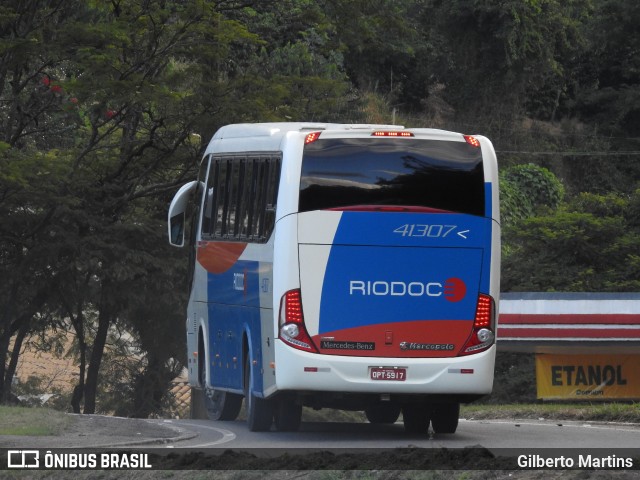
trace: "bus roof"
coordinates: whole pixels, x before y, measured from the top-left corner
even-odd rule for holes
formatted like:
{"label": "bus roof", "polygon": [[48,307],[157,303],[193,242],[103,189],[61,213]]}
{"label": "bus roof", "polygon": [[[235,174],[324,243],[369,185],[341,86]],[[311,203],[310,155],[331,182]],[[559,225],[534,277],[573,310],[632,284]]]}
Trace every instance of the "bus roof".
{"label": "bus roof", "polygon": [[252,137],[259,136],[270,136],[280,137],[291,131],[308,131],[325,130],[351,130],[360,129],[365,130],[386,129],[401,130],[406,127],[397,125],[357,124],[346,124],[311,122],[283,122],[275,123],[255,123],[233,124],[222,127],[217,131],[213,138],[215,139]]}
{"label": "bus roof", "polygon": [[[456,139],[462,141],[461,134],[438,129],[422,128],[407,128],[401,125],[379,124],[347,124],[312,122],[275,122],[271,123],[252,123],[232,124],[221,127],[215,134],[208,145],[205,155],[217,152],[241,150],[246,149],[260,151],[275,151],[279,149],[283,138],[288,132],[321,131],[340,137],[342,133],[350,136],[355,134],[371,132],[377,130],[406,130],[418,135],[431,136],[441,140],[451,140]],[[241,139],[252,138],[251,146]]]}

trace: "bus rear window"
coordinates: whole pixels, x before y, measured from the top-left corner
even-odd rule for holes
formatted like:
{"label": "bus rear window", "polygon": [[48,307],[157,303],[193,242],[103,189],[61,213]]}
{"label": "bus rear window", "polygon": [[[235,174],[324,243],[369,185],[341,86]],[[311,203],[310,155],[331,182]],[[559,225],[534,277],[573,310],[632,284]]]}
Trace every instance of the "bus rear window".
{"label": "bus rear window", "polygon": [[484,183],[481,149],[464,142],[397,138],[321,139],[305,146],[302,165],[299,204],[299,212],[360,206],[385,205],[411,207],[421,207],[483,216],[485,212]]}

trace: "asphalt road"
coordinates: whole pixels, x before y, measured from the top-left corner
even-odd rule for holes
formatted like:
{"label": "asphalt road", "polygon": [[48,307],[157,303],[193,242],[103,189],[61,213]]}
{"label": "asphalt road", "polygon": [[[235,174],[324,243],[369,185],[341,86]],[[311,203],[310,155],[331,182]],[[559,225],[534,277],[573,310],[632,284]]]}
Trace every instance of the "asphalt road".
{"label": "asphalt road", "polygon": [[640,455],[640,426],[629,424],[610,424],[582,422],[489,420],[461,420],[456,434],[447,435],[437,434],[424,435],[406,434],[401,423],[390,425],[376,425],[365,423],[303,423],[299,432],[249,432],[245,422],[214,422],[203,420],[154,420],[162,425],[175,427],[196,435],[161,447],[216,448],[246,449],[255,448],[302,448],[319,449],[354,448],[399,448],[408,447],[431,448],[462,448],[472,446],[481,446],[490,450],[513,449],[567,448],[586,449],[635,449]]}

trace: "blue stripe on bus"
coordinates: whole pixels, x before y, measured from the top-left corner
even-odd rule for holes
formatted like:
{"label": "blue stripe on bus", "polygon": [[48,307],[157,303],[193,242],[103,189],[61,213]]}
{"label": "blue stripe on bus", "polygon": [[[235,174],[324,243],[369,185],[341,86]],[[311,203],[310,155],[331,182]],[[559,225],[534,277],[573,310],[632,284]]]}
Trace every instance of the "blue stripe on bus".
{"label": "blue stripe on bus", "polygon": [[250,350],[258,363],[250,367],[254,369],[254,390],[260,397],[262,393],[262,376],[258,374],[262,368],[261,327],[259,296],[259,261],[236,261],[233,266],[223,273],[207,273],[208,326],[208,340],[211,365],[209,370],[211,384],[217,388],[242,392],[243,370],[242,336],[247,333]]}
{"label": "blue stripe on bus", "polygon": [[208,302],[259,307],[259,262],[255,261],[245,261],[241,260],[236,262],[233,266],[223,273],[213,273],[209,272],[207,275],[207,288]]}

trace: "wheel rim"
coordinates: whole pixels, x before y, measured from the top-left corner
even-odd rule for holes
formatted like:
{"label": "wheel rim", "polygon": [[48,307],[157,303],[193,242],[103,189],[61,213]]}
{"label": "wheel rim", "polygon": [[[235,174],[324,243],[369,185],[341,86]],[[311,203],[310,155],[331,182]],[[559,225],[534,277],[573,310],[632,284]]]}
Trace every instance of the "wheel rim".
{"label": "wheel rim", "polygon": [[200,382],[203,391],[205,403],[205,407],[210,417],[217,418],[220,414],[224,406],[225,398],[225,392],[222,392],[210,387],[206,385],[207,371],[207,367],[206,362],[203,361],[200,370]]}
{"label": "wheel rim", "polygon": [[225,396],[224,392],[217,391],[214,389],[205,388],[205,394],[208,400],[207,408],[215,417],[219,416],[224,404]]}

